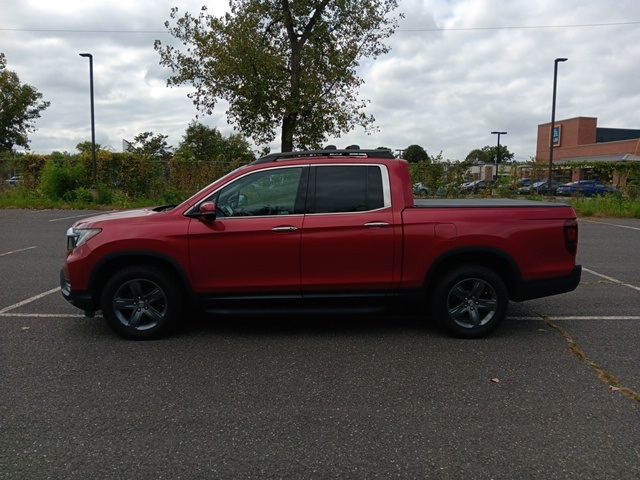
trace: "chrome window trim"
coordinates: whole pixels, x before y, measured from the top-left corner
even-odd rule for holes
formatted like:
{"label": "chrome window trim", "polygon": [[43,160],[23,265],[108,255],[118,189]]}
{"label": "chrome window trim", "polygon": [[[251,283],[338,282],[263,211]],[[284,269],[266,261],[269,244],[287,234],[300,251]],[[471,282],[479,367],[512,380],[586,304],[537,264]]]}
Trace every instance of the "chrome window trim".
{"label": "chrome window trim", "polygon": [[364,214],[368,214],[374,212],[378,212],[383,210],[390,209],[390,207],[382,207],[377,209],[360,211],[339,212],[335,212],[313,213],[308,213],[304,216],[312,216],[333,215],[349,215]]}
{"label": "chrome window trim", "polygon": [[[251,171],[239,176],[232,181],[221,186],[215,190],[209,195],[184,213],[183,216],[189,216],[194,214],[199,208],[201,204],[208,201],[219,192],[223,189],[241,179],[249,175],[256,173],[260,173],[269,170],[277,170],[286,168],[290,169],[297,168],[308,168],[310,165],[283,165],[279,166],[271,167]],[[267,218],[271,217],[276,218],[296,216],[303,216],[303,214],[289,214],[285,215],[252,216],[224,217],[220,217],[225,219],[240,218]]]}
{"label": "chrome window trim", "polygon": [[383,210],[391,207],[391,195],[389,174],[387,166],[383,164],[371,163],[334,163],[330,164],[317,164],[311,165],[317,167],[353,166],[363,166],[368,167],[372,166],[380,168],[382,182],[383,196],[383,207],[375,209],[360,211],[337,212],[308,213],[305,215],[311,215],[315,216],[320,215],[336,215],[369,213]]}
{"label": "chrome window trim", "polygon": [[188,210],[182,215],[186,216],[193,215],[199,208],[201,204],[208,201],[224,188],[249,175],[270,170],[301,168],[320,167],[351,166],[359,166],[368,167],[373,166],[379,168],[381,173],[384,203],[382,207],[376,209],[361,211],[337,212],[330,212],[298,214],[254,216],[221,217],[220,220],[259,218],[280,218],[304,216],[335,215],[343,215],[364,214],[381,211],[391,207],[391,195],[389,174],[387,166],[383,164],[371,163],[324,163],[320,164],[290,165],[284,165],[255,170],[246,173],[236,178],[231,182],[221,186],[204,199]]}
{"label": "chrome window trim", "polygon": [[222,217],[215,219],[220,221],[225,220],[232,220],[247,219],[252,218],[250,219],[263,218],[282,218],[299,217],[303,217],[305,214],[287,214],[283,215],[259,215],[249,216],[251,215],[244,216]]}

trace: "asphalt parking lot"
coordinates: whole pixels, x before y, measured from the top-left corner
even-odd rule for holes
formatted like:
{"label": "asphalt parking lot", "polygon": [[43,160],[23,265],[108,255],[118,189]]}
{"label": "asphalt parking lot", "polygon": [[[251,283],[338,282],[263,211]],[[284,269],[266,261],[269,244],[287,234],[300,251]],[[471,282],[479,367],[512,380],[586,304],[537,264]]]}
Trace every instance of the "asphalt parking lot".
{"label": "asphalt parking lot", "polygon": [[615,219],[580,220],[579,261],[585,268],[581,285],[574,293],[511,305],[507,322],[489,338],[471,341],[451,339],[418,318],[260,320],[192,319],[178,335],[152,342],[129,342],[116,337],[99,318],[87,319],[63,300],[58,290],[58,273],[65,255],[65,231],[73,221],[91,212],[0,210],[0,478],[168,478],[522,478],[639,479],[640,467],[640,221]]}

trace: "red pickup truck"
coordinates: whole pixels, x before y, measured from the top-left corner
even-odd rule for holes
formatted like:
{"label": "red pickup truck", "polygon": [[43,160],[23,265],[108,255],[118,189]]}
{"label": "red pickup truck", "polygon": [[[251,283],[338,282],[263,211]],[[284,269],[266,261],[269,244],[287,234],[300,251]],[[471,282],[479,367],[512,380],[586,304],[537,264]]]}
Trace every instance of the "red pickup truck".
{"label": "red pickup truck", "polygon": [[509,300],[519,301],[573,291],[580,281],[581,267],[575,264],[578,230],[574,210],[563,204],[494,199],[480,200],[414,200],[408,164],[383,150],[322,150],[268,155],[217,180],[178,206],[109,213],[77,221],[67,232],[68,255],[60,276],[63,297],[92,316],[99,309],[110,326],[126,338],[143,339],[160,335],[179,322],[187,304],[215,313],[254,313],[297,314],[339,312],[371,313],[385,309],[397,310],[417,299],[444,329],[457,337],[481,337],[495,328],[506,315]]}

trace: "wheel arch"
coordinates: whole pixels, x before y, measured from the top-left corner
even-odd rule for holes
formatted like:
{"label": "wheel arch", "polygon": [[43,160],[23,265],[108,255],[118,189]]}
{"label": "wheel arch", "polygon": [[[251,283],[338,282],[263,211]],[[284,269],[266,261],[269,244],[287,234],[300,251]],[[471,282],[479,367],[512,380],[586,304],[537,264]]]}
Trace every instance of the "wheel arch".
{"label": "wheel arch", "polygon": [[502,250],[483,247],[468,247],[448,252],[437,258],[428,271],[425,278],[424,286],[427,292],[433,292],[435,283],[446,271],[459,265],[478,265],[483,266],[493,271],[500,276],[507,288],[509,294],[509,298],[516,298],[518,294],[522,280],[521,272],[515,260],[508,254]]}
{"label": "wheel arch", "polygon": [[108,255],[102,259],[91,274],[89,286],[90,291],[94,293],[94,297],[99,298],[100,294],[109,278],[116,272],[122,268],[137,265],[149,266],[158,268],[170,274],[176,279],[179,287],[189,300],[193,295],[193,291],[187,274],[181,266],[171,258],[165,255],[156,252],[142,251],[132,251]]}

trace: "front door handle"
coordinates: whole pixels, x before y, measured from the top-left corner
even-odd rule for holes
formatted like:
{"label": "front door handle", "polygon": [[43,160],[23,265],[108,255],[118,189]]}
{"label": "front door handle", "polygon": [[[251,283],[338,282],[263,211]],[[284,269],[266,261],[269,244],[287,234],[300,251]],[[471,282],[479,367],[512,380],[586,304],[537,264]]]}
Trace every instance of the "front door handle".
{"label": "front door handle", "polygon": [[272,231],[275,232],[289,232],[296,231],[297,229],[297,227],[293,226],[279,226],[281,227],[276,227],[272,228]]}
{"label": "front door handle", "polygon": [[389,223],[385,222],[372,222],[364,224],[365,227],[370,228],[383,228],[389,226]]}

